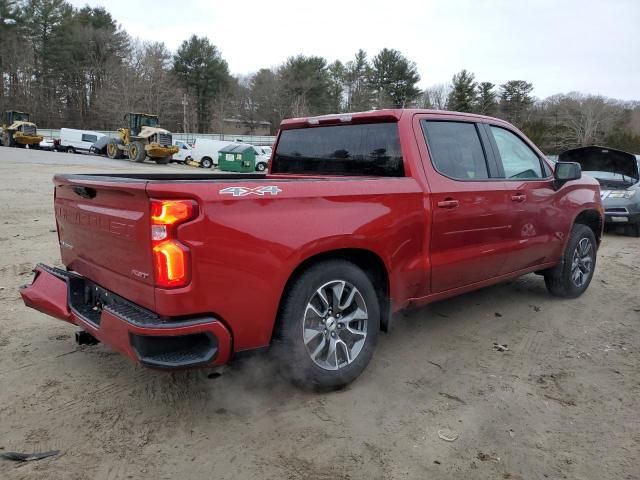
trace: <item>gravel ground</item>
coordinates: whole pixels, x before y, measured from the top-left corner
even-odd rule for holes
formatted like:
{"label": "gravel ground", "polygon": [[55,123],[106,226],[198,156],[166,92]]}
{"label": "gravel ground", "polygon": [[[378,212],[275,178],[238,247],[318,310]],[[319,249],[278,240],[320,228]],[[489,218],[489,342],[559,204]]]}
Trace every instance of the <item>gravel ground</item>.
{"label": "gravel ground", "polygon": [[[205,172],[182,166],[141,165],[95,157],[0,148],[0,451],[26,452],[60,450],[59,456],[22,464],[0,459],[0,479],[44,479],[209,478],[223,479],[438,479],[442,478],[505,479],[640,479],[640,291],[640,239],[606,234],[599,254],[597,271],[589,290],[579,299],[568,301],[548,297],[541,277],[531,275],[398,316],[391,333],[382,336],[372,363],[359,380],[341,392],[322,394],[303,393],[280,379],[266,354],[210,372],[159,373],[136,366],[103,346],[77,347],[73,340],[75,328],[22,306],[18,286],[30,282],[30,272],[36,261],[59,265],[52,202],[51,176],[56,172],[175,171]],[[508,351],[495,351],[494,342],[508,346]],[[441,439],[437,431],[455,438],[452,442]]]}

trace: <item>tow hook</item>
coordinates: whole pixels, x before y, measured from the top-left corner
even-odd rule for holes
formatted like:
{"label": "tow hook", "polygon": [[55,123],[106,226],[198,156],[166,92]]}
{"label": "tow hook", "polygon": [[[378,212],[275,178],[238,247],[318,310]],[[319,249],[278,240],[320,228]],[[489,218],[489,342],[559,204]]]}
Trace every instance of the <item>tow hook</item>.
{"label": "tow hook", "polygon": [[75,332],[75,340],[78,345],[95,345],[99,343],[99,340],[87,332],[83,330]]}

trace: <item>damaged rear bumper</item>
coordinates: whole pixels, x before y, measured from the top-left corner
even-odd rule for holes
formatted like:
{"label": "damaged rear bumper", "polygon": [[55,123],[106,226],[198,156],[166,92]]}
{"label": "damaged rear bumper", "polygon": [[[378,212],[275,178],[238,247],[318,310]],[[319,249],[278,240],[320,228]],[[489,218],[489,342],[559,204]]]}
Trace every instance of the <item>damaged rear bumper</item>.
{"label": "damaged rear bumper", "polygon": [[125,299],[74,273],[39,264],[34,271],[35,277],[31,285],[25,286],[20,292],[25,305],[53,317],[75,324],[100,341],[135,361],[152,368],[179,369],[225,364],[229,359],[231,350],[231,336],[227,328],[217,319],[209,316],[172,320],[163,319],[156,314]]}

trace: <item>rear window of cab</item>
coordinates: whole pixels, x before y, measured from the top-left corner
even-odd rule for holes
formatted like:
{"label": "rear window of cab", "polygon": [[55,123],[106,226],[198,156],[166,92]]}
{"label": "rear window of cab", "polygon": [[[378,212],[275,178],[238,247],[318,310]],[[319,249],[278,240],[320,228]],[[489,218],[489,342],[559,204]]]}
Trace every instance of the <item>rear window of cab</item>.
{"label": "rear window of cab", "polygon": [[401,150],[397,122],[348,125],[336,125],[284,130],[280,134],[273,159],[271,173],[278,173],[332,175],[402,177],[404,173],[403,159]]}

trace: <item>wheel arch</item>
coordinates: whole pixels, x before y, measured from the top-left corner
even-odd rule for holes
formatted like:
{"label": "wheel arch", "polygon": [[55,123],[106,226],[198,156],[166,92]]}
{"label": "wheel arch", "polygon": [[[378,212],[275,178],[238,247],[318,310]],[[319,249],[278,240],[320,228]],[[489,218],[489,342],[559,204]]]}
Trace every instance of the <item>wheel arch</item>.
{"label": "wheel arch", "polygon": [[342,248],[318,253],[306,258],[296,266],[289,276],[281,293],[273,329],[272,336],[278,332],[280,327],[281,310],[286,293],[301,274],[312,266],[325,261],[338,259],[349,261],[359,267],[369,276],[377,295],[380,306],[380,329],[385,332],[389,330],[391,319],[391,307],[389,273],[385,264],[381,257],[373,251],[362,248]]}
{"label": "wheel arch", "polygon": [[604,219],[599,211],[595,209],[585,209],[578,213],[574,219],[573,225],[577,224],[581,224],[586,226],[590,228],[593,232],[596,239],[597,244],[599,245],[601,241],[604,223]]}

